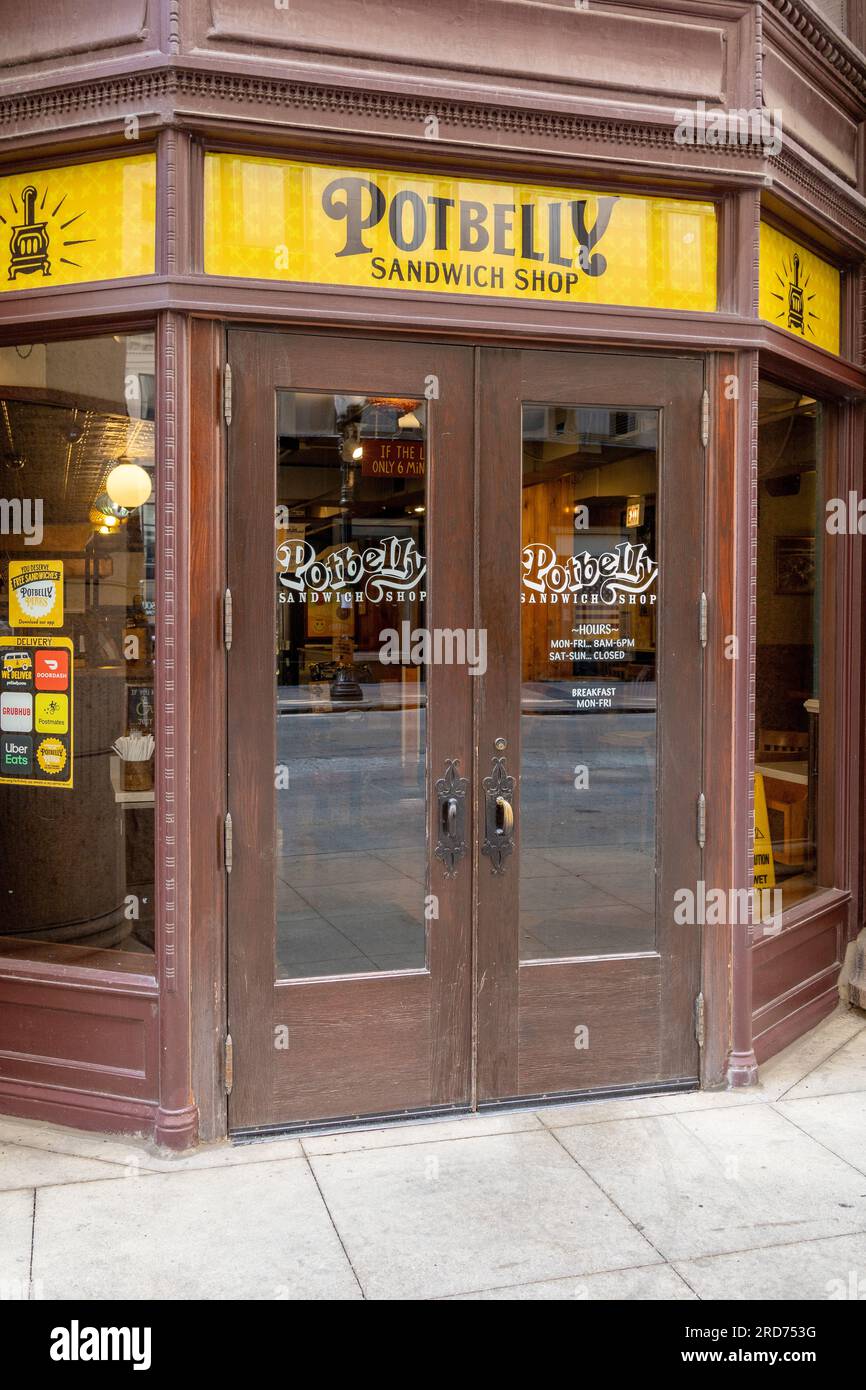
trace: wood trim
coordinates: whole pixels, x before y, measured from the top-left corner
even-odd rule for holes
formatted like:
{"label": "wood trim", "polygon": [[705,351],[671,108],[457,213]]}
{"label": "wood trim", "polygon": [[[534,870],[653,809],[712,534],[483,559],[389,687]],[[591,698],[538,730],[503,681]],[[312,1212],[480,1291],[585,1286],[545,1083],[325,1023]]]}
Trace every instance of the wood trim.
{"label": "wood trim", "polygon": [[158,548],[157,565],[157,639],[155,695],[156,735],[156,947],[161,996],[160,1025],[161,1053],[160,1109],[156,1131],[158,1141],[176,1148],[194,1142],[196,1112],[190,1089],[190,899],[189,830],[193,809],[189,801],[189,669],[188,665],[190,596],[188,585],[188,556],[191,525],[187,435],[189,374],[187,324],[180,316],[166,313],[157,324],[156,489]]}
{"label": "wood trim", "polygon": [[[672,923],[676,887],[700,880],[700,855],[688,807],[696,817],[701,778],[701,650],[698,637],[699,562],[695,548],[684,580],[661,585],[661,683],[668,681],[659,728],[660,746],[672,746],[672,728],[679,730],[679,757],[665,760],[659,776],[657,835],[661,846],[657,951],[646,954],[519,964],[517,875],[519,871],[521,741],[519,692],[521,679],[521,652],[501,637],[513,629],[516,597],[512,577],[521,546],[521,470],[513,468],[521,436],[520,404],[524,401],[660,410],[661,554],[679,554],[683,536],[700,533],[704,484],[700,440],[701,362],[696,358],[660,359],[649,356],[522,352],[488,348],[480,354],[483,377],[479,437],[487,468],[482,468],[479,537],[482,610],[479,622],[492,635],[478,723],[479,777],[489,774],[497,736],[507,738],[507,771],[519,779],[514,794],[516,850],[501,875],[491,875],[489,861],[478,862],[478,1101],[575,1088],[576,1057],[588,1084],[612,1084],[639,1079],[627,1065],[625,1076],[604,1070],[608,1064],[623,1066],[623,1034],[643,1034],[643,1045],[633,1064],[662,1081],[697,1075],[698,1059],[692,1013],[700,975],[700,937]],[[574,1025],[591,1019],[603,1043],[591,1056],[575,1054]],[[607,982],[608,1012],[599,1014],[599,982]],[[545,981],[551,988],[547,1016],[544,1004]],[[550,1065],[546,1084],[540,1080],[546,1064]]]}
{"label": "wood trim", "polygon": [[154,985],[132,976],[103,980],[99,971],[74,973],[56,966],[53,976],[20,963],[18,970],[5,972],[0,982],[0,1095],[15,1095],[20,1100],[64,1092],[67,1104],[73,1097],[83,1108],[110,1108],[117,1101],[121,1110],[128,1101],[156,1102],[159,1086],[158,996]]}
{"label": "wood trim", "polygon": [[221,404],[221,373],[224,360],[224,332],[221,325],[208,319],[190,322],[189,478],[191,527],[189,556],[190,635],[189,659],[190,709],[196,713],[189,730],[190,806],[196,808],[190,819],[191,948],[191,1009],[194,1022],[191,1039],[192,1090],[199,1110],[200,1138],[204,1141],[220,1138],[226,1133],[226,1103],[222,1065],[222,1043],[226,1033],[225,886],[221,848],[221,829],[225,808],[225,656],[222,639],[222,596],[225,586],[225,466]]}
{"label": "wood trim", "polygon": [[577,314],[573,307],[466,296],[408,295],[386,290],[352,290],[329,286],[279,287],[267,282],[226,280],[193,276],[132,281],[7,293],[3,297],[4,319],[0,340],[10,342],[32,341],[75,333],[114,331],[115,326],[152,321],[159,310],[276,327],[334,329],[346,336],[378,334],[544,346],[604,346],[653,352],[759,349],[780,370],[823,394],[866,397],[866,369],[794,338],[791,334],[760,321],[727,313],[702,314],[623,307],[581,305]]}
{"label": "wood trim", "polygon": [[[836,537],[830,544],[825,530],[823,541],[823,566],[820,578],[820,594],[823,611],[819,620],[819,696],[820,700],[817,807],[817,847],[816,882],[819,887],[830,889],[846,887],[849,866],[840,863],[839,808],[847,799],[847,760],[838,756],[840,745],[843,687],[841,679],[842,657],[841,636],[847,624],[847,603],[842,582],[848,537]],[[817,431],[817,444],[821,451],[819,466],[823,499],[839,496],[840,465],[839,410],[831,404],[824,407],[820,426]],[[822,501],[816,520],[816,528],[822,524],[825,514]]]}
{"label": "wood trim", "polygon": [[[264,629],[249,617],[271,610],[274,600],[273,556],[261,550],[261,534],[273,534],[276,389],[343,390],[423,397],[433,375],[438,379],[430,410],[429,546],[432,580],[425,620],[431,628],[465,628],[472,624],[473,568],[453,563],[472,517],[472,473],[468,431],[472,406],[471,353],[438,344],[379,342],[371,353],[369,340],[239,330],[228,335],[234,397],[229,490],[238,489],[244,504],[229,507],[228,575],[234,596],[235,636],[227,666],[228,710],[243,709],[247,719],[232,728],[227,765],[234,830],[234,867],[228,887],[229,1021],[235,1045],[235,1079],[228,1112],[232,1129],[467,1102],[470,1088],[470,1005],[471,877],[465,859],[450,880],[434,856],[437,802],[429,795],[428,839],[431,891],[438,899],[439,915],[428,932],[428,970],[409,973],[382,972],[351,978],[274,980],[275,858],[273,652],[262,639]],[[444,773],[446,760],[458,758],[461,776],[471,777],[471,678],[465,667],[444,664],[427,674],[436,695],[428,708],[428,785]],[[291,1048],[276,1050],[272,1028],[280,1024],[290,1028]]]}
{"label": "wood trim", "polygon": [[755,1052],[758,1063],[762,1065],[801,1037],[834,1012],[839,1003],[838,978],[838,966],[814,980],[804,983],[786,1002],[784,1012],[772,1022],[766,1020],[766,1026],[755,1025],[759,1028],[755,1035]]}
{"label": "wood trim", "polygon": [[[476,516],[479,581],[477,625],[488,633],[488,665],[476,692],[476,766],[474,798],[478,818],[482,814],[482,782],[491,772],[495,738],[507,739],[506,767],[519,780],[521,757],[520,672],[515,673],[514,646],[503,635],[516,633],[519,665],[520,616],[514,606],[520,570],[511,563],[521,553],[521,480],[519,463],[522,434],[521,403],[521,354],[506,349],[486,348],[478,354],[479,388],[476,427],[476,449],[480,451],[478,512]],[[519,791],[515,795],[515,848],[502,874],[493,876],[489,860],[481,856],[482,832],[475,836],[475,873],[477,914],[475,978],[476,1042],[476,1093],[478,1102],[519,1095],[519,901],[515,890],[520,852]],[[509,566],[502,574],[503,555]]]}
{"label": "wood trim", "polygon": [[[738,643],[735,716],[737,723],[732,725],[733,751],[734,838],[731,882],[752,886],[754,866],[754,799],[753,795],[755,731],[758,448],[759,355],[741,355],[741,382],[739,424],[744,447],[738,450],[736,501],[737,547],[733,554],[735,595],[735,633]],[[730,1087],[753,1085],[758,1080],[752,1028],[752,982],[751,927],[746,923],[732,928],[731,1045],[726,1078]],[[754,294],[757,301],[757,223],[756,219]]]}
{"label": "wood trim", "polygon": [[796,926],[785,928],[778,936],[761,938],[753,948],[755,1010],[754,1015],[755,1049],[760,1061],[764,1062],[815,1024],[838,1004],[838,977],[842,962],[847,934],[847,897],[811,914]]}
{"label": "wood trim", "polygon": [[[748,428],[744,433],[741,403],[749,377],[748,362],[733,354],[717,354],[707,362],[712,426],[707,465],[707,486],[704,519],[705,549],[705,586],[709,615],[704,684],[704,787],[708,808],[708,838],[704,858],[704,882],[717,886],[745,884],[748,880],[744,855],[737,848],[746,842],[743,799],[738,779],[736,729],[743,727],[746,664],[731,657],[730,641],[743,642],[744,603],[748,603],[748,583],[743,583],[740,569],[743,535],[744,492],[741,481],[748,468]],[[735,930],[722,926],[705,926],[703,933],[702,989],[705,1001],[707,1028],[702,1060],[702,1083],[709,1088],[725,1083],[732,1040],[732,1003],[731,972]],[[731,518],[727,526],[718,524],[721,517]]]}
{"label": "wood trim", "polygon": [[0,1078],[0,1110],[2,1114],[58,1124],[94,1132],[152,1136],[156,1127],[157,1103],[105,1096],[91,1091],[21,1081],[13,1078]]}

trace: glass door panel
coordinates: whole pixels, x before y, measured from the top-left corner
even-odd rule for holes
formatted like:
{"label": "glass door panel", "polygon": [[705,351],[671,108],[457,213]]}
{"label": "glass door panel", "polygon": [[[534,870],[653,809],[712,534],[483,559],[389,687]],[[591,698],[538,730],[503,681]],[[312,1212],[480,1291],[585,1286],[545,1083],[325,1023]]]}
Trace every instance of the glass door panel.
{"label": "glass door panel", "polygon": [[425,627],[427,584],[425,441],[426,402],[422,399],[290,391],[277,392],[276,621],[276,968],[282,979],[419,969],[426,967],[426,668],[416,660],[411,634]]}
{"label": "glass door panel", "polygon": [[658,412],[523,405],[521,604],[522,670],[521,701],[520,960],[606,955],[655,949],[657,692],[657,582]]}
{"label": "glass door panel", "polygon": [[233,407],[228,439],[227,586],[231,596],[232,638],[227,654],[227,813],[228,1017],[234,1064],[229,1114],[232,1131],[467,1105],[471,1094],[471,852],[472,680],[466,666],[437,663],[424,634],[467,630],[473,622],[472,561],[455,567],[454,553],[471,557],[473,512],[472,355],[468,349],[418,343],[234,329],[228,335]]}
{"label": "glass door panel", "polygon": [[702,657],[699,621],[702,574],[703,458],[700,429],[703,367],[699,360],[578,351],[510,351],[488,347],[481,352],[478,455],[480,612],[489,635],[488,669],[478,699],[478,776],[504,800],[501,828],[489,815],[477,883],[477,1092],[480,1105],[536,1095],[571,1094],[659,1081],[691,1084],[699,1068],[692,1013],[700,976],[700,932],[676,924],[677,892],[701,883],[702,849],[698,828],[702,772]]}

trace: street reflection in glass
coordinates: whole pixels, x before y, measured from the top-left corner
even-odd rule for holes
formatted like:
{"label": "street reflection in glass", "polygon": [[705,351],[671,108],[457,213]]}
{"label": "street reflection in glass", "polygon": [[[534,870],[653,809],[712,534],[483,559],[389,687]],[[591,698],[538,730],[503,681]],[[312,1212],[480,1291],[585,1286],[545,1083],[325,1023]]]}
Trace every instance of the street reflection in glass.
{"label": "street reflection in glass", "polygon": [[522,650],[520,868],[521,960],[645,952],[655,947],[658,531],[657,514],[658,417],[656,412],[526,405],[523,416],[523,502],[521,576]]}
{"label": "street reflection in glass", "polygon": [[425,401],[284,391],[279,393],[276,540],[276,674],[277,974],[281,979],[424,968],[426,962],[425,899],[426,775],[425,668],[412,660],[410,642],[383,641],[382,633],[408,634],[424,625],[427,584],[425,533]]}

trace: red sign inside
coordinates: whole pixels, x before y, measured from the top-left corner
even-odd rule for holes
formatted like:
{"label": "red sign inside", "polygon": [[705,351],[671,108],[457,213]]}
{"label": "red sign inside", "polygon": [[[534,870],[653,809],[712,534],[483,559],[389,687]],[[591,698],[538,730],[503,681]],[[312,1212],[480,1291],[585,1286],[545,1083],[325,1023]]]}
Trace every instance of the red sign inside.
{"label": "red sign inside", "polygon": [[363,444],[363,453],[361,463],[362,476],[369,477],[398,478],[425,477],[425,451],[423,441],[377,440],[365,440]]}

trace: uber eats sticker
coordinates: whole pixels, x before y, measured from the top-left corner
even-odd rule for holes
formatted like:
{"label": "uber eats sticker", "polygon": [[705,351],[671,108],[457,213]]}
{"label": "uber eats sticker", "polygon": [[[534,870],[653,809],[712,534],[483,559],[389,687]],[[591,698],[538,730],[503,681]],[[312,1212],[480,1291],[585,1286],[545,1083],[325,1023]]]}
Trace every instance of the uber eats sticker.
{"label": "uber eats sticker", "polygon": [[480,295],[559,302],[638,306],[710,312],[716,309],[717,219],[713,202],[462,178],[456,176],[312,165],[265,157],[212,152],[205,158],[205,272],[214,275],[397,291]]}
{"label": "uber eats sticker", "polygon": [[58,560],[41,560],[11,561],[9,565],[9,622],[11,627],[56,628],[63,626],[63,562]]}
{"label": "uber eats sticker", "polygon": [[0,784],[10,782],[28,786],[73,788],[73,643],[68,637],[13,636],[0,638]]}

